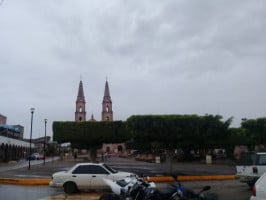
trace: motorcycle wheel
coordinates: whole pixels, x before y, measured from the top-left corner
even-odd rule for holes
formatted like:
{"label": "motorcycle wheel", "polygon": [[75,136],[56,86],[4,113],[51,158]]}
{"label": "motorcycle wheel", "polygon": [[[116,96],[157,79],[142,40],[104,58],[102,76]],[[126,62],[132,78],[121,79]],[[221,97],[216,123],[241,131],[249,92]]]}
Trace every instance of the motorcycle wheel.
{"label": "motorcycle wheel", "polygon": [[105,193],[101,195],[99,200],[119,200],[120,199],[119,196],[113,193]]}

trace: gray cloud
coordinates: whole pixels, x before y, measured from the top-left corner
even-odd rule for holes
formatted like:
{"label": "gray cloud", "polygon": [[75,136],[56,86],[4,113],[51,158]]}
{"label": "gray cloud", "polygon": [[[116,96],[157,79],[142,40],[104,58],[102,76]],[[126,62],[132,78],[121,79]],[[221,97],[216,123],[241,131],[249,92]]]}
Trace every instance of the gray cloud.
{"label": "gray cloud", "polygon": [[74,120],[75,104],[79,80],[82,74],[88,117],[92,114],[100,121],[101,105],[106,75],[109,81],[115,116],[116,120],[124,120],[132,114],[221,114],[226,118],[234,116],[233,126],[238,126],[242,117],[253,118],[265,116],[265,102],[266,96],[263,92],[265,81],[265,34],[266,30],[265,13],[266,3],[262,1],[221,1],[205,0],[201,1],[173,0],[124,1],[120,0],[110,1],[106,0],[94,1],[5,1],[0,7],[0,55],[1,77],[0,82],[2,89],[0,113],[7,116],[9,124],[20,124],[25,126],[25,136],[28,137],[30,114],[29,107],[36,107],[34,122],[35,138],[43,133],[43,119],[48,117],[50,133],[52,120]]}

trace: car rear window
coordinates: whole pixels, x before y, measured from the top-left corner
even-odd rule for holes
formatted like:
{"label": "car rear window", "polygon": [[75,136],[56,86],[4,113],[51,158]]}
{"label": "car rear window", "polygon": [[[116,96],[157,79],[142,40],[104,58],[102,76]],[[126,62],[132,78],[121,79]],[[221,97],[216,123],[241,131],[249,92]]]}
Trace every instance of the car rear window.
{"label": "car rear window", "polygon": [[257,164],[260,165],[266,165],[266,154],[261,154],[259,155],[258,156],[258,160]]}
{"label": "car rear window", "polygon": [[239,161],[238,165],[255,165],[256,163],[256,153],[252,152],[244,152],[246,153],[242,153]]}

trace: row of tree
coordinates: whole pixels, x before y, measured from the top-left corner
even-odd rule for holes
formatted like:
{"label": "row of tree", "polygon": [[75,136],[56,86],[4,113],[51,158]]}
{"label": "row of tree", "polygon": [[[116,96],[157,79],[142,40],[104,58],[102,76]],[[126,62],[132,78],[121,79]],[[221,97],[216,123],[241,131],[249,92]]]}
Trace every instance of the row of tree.
{"label": "row of tree", "polygon": [[94,153],[101,147],[102,143],[116,143],[127,142],[127,146],[134,149],[155,151],[161,149],[173,150],[177,148],[188,149],[196,148],[201,149],[222,147],[227,149],[227,152],[232,152],[232,148],[236,145],[244,145],[253,146],[257,144],[266,144],[266,118],[252,119],[243,121],[240,128],[229,128],[233,118],[223,121],[221,115],[206,115],[202,116],[194,115],[139,115],[137,116],[132,116],[125,121],[77,122],[53,122],[53,140],[61,143],[70,142],[74,148],[84,148],[89,149]]}

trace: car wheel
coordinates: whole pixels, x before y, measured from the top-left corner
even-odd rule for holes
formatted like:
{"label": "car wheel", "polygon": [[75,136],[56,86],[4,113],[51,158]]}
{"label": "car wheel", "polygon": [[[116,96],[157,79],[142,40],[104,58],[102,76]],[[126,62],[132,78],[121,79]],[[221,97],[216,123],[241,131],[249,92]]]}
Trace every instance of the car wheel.
{"label": "car wheel", "polygon": [[101,195],[99,200],[119,200],[120,199],[119,196],[113,193],[105,193]]}
{"label": "car wheel", "polygon": [[74,193],[78,191],[75,183],[71,182],[67,182],[63,185],[64,191],[65,193],[69,194]]}

